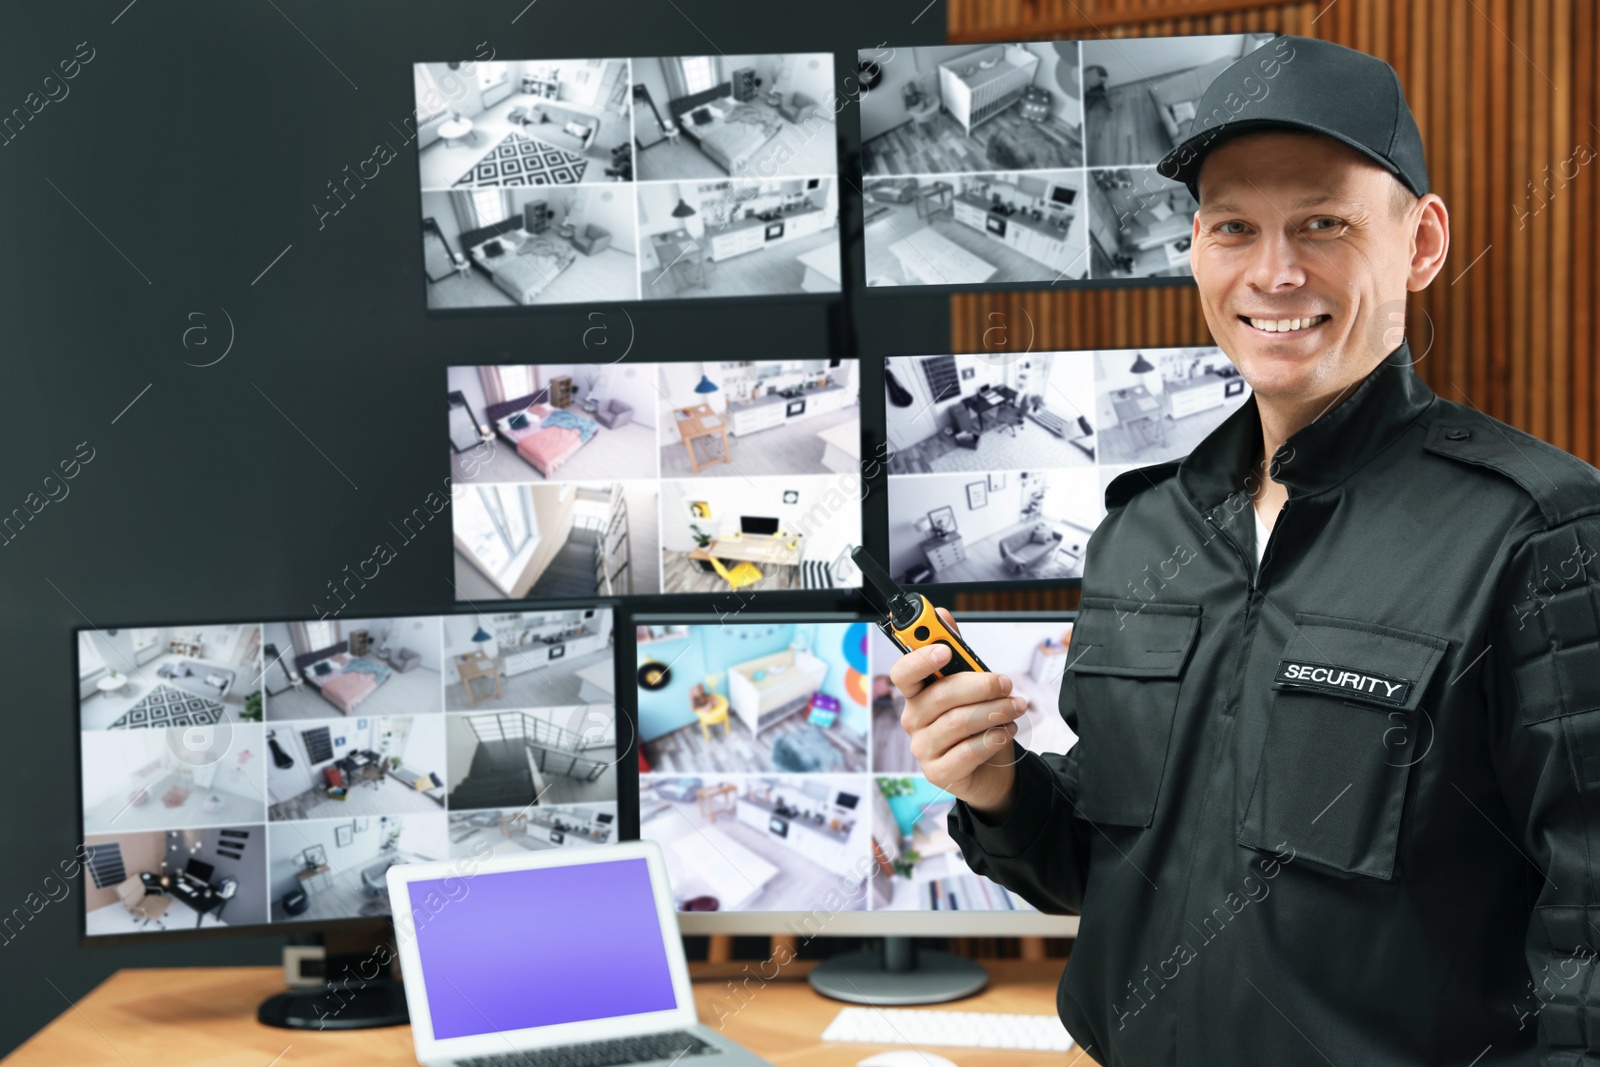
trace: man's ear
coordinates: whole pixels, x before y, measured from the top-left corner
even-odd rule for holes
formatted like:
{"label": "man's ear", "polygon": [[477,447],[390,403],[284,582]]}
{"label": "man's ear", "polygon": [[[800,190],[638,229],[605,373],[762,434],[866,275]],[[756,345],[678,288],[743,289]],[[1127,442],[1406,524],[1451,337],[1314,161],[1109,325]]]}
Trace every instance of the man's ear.
{"label": "man's ear", "polygon": [[1443,268],[1449,245],[1449,226],[1448,211],[1442,198],[1430,192],[1419,199],[1415,209],[1419,213],[1412,232],[1410,269],[1408,273],[1407,286],[1410,291],[1420,291],[1428,287]]}

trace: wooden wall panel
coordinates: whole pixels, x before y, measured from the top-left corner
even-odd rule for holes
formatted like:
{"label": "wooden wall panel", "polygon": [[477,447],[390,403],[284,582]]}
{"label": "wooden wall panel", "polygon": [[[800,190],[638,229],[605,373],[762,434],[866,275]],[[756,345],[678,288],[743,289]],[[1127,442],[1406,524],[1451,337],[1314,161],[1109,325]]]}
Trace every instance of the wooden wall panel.
{"label": "wooden wall panel", "polygon": [[[951,42],[1149,36],[1270,31],[1330,39],[1383,58],[1396,68],[1423,135],[1432,185],[1450,212],[1452,242],[1445,268],[1429,289],[1411,298],[1407,330],[1422,358],[1417,371],[1441,397],[1478,408],[1593,463],[1600,461],[1600,375],[1593,364],[1600,339],[1600,234],[1600,76],[1600,15],[1593,0],[1320,0],[1311,3],[1250,0],[949,0]],[[1032,350],[1210,344],[1194,289],[1076,290],[958,294],[950,299],[954,350],[983,351],[985,327],[1003,320],[1019,348],[1032,330]],[[1068,608],[1077,597],[1062,591],[961,594],[956,606],[968,609]]]}

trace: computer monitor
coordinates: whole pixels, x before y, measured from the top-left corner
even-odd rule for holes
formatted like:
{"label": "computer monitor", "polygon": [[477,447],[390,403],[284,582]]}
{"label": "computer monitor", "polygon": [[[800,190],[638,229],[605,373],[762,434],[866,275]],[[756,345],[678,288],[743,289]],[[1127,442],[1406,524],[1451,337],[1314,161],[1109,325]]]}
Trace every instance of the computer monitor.
{"label": "computer monitor", "polygon": [[1248,386],[1224,353],[1216,347],[895,356],[886,359],[886,436],[894,446],[887,459],[889,553],[885,567],[900,584],[980,584],[987,590],[1015,583],[1081,583],[1087,542],[1105,515],[1105,492],[1116,476],[1164,461],[1180,459],[1248,400]]}
{"label": "computer monitor", "polygon": [[[630,359],[626,368],[574,363],[460,365],[447,370],[454,594],[463,607],[556,598],[715,594],[729,591],[723,572],[736,572],[740,597],[796,589],[851,589],[860,583],[846,550],[862,540],[862,507],[869,471],[857,460],[861,442],[860,363],[856,358],[638,363]],[[783,534],[779,544],[739,545],[740,534]],[[761,226],[794,227],[791,214]]]}
{"label": "computer monitor", "polygon": [[[898,652],[866,616],[742,614],[734,617],[636,615],[638,679],[628,708],[639,740],[639,834],[663,847],[684,932],[816,936],[1074,936],[1077,917],[1048,915],[967,866],[945,825],[955,798],[926,782],[899,721],[904,702],[887,677]],[[1070,615],[970,615],[960,618],[964,635],[994,671],[1006,673],[1032,706],[1019,722],[1019,743],[1036,752],[1065,752],[1076,739],[1058,714],[1056,700],[1072,624]]]}
{"label": "computer monitor", "polygon": [[[1192,272],[1188,249],[1199,205],[1184,184],[1157,172],[1159,150],[1102,150],[1106,137],[1123,138],[1127,120],[1107,100],[1137,82],[1162,96],[1152,102],[1173,137],[1187,136],[1186,116],[1226,67],[1274,39],[1270,32],[1112,40],[988,40],[937,52],[885,42],[857,53],[863,91],[882,80],[881,90],[859,93],[864,178],[856,198],[867,301],[892,298],[918,286],[957,290],[1067,289],[1135,284],[1143,288],[1184,285]],[[986,319],[985,350],[1026,350],[1029,324],[1011,313]],[[1019,126],[1070,132],[1064,137],[1029,138],[1025,149],[1003,137],[997,150],[992,118],[999,108],[1025,120]],[[1061,211],[1050,187],[1066,185],[1078,191],[1072,209]],[[936,463],[939,452],[928,448],[919,454]],[[1079,144],[1088,144],[1088,170]]]}
{"label": "computer monitor", "polygon": [[[353,617],[77,630],[82,825],[86,874],[83,938],[97,944],[177,935],[313,931],[329,942],[384,939],[389,907],[384,872],[395,863],[529,849],[594,847],[617,841],[618,752],[611,608],[583,604],[566,608],[439,616]],[[539,780],[528,769],[533,758],[543,767]]]}
{"label": "computer monitor", "polygon": [[[526,315],[530,309],[584,303],[612,305],[692,299],[691,280],[701,295],[726,300],[818,299],[841,291],[840,162],[835,135],[807,131],[801,153],[778,135],[776,106],[792,110],[790,93],[821,102],[835,86],[834,52],[766,52],[719,59],[706,71],[706,56],[547,55],[553,38],[545,37],[526,51],[511,47],[414,63],[413,121],[432,132],[416,141],[426,309],[442,316],[461,311],[463,302],[442,299],[435,290],[456,270],[481,276],[483,291],[472,293],[479,308]],[[739,244],[740,252],[761,249],[767,270],[703,271],[673,258],[682,240],[685,255],[723,230],[734,232],[748,225],[761,232],[756,245]],[[602,252],[651,256],[649,269],[606,269]],[[686,140],[720,146],[684,159],[667,158],[659,145]],[[745,106],[760,111],[761,139],[734,131],[752,116]],[[502,87],[504,108],[486,111],[483,86]],[[490,270],[488,263],[520,257],[530,266]],[[334,186],[321,216],[343,209]],[[593,43],[618,43],[595,25]]]}

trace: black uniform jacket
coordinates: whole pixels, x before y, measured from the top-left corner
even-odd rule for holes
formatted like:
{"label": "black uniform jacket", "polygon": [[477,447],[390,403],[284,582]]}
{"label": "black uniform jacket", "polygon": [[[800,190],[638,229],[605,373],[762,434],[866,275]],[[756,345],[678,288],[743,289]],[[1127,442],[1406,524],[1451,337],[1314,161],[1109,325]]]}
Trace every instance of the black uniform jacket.
{"label": "black uniform jacket", "polygon": [[996,826],[957,802],[948,823],[969,864],[1046,912],[1082,915],[1058,995],[1058,1013],[1076,1042],[1107,1067],[1455,1064],[1600,1065],[1600,530],[1600,472],[1570,455],[1427,388],[1402,343],[1342,402],[1292,436],[1274,458],[1288,495],[1256,572],[1248,470],[1262,433],[1253,396],[1183,459],[1122,473],[1106,487],[1107,517],[1088,542],[1082,602],[1060,693],[1060,711],[1080,739],[1066,755],[1031,753],[1017,736],[1017,806]]}

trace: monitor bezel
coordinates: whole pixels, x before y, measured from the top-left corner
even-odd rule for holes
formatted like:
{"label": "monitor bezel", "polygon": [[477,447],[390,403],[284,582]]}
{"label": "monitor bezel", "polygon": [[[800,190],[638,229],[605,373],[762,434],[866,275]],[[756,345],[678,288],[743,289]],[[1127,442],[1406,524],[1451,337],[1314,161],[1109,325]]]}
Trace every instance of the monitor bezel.
{"label": "monitor bezel", "polygon": [[[1053,915],[1034,910],[994,912],[952,911],[829,910],[818,908],[807,911],[737,912],[675,912],[683,935],[795,936],[802,943],[814,937],[951,936],[1017,936],[1076,937],[1079,923],[1077,915]],[[828,622],[835,623],[864,622],[875,625],[878,617],[870,613],[833,611],[712,613],[652,610],[628,615],[625,629],[619,625],[619,665],[627,654],[620,642],[626,640],[637,661],[636,625],[721,625]],[[1072,611],[974,611],[957,614],[957,622],[1075,622],[1078,612]],[[617,694],[617,714],[628,718],[628,732],[636,747],[623,758],[637,768],[638,709],[635,682],[630,670]],[[627,811],[627,827],[636,838],[640,831],[638,820],[638,773],[629,775],[635,787]],[[929,599],[949,607],[955,589],[947,587]]]}

